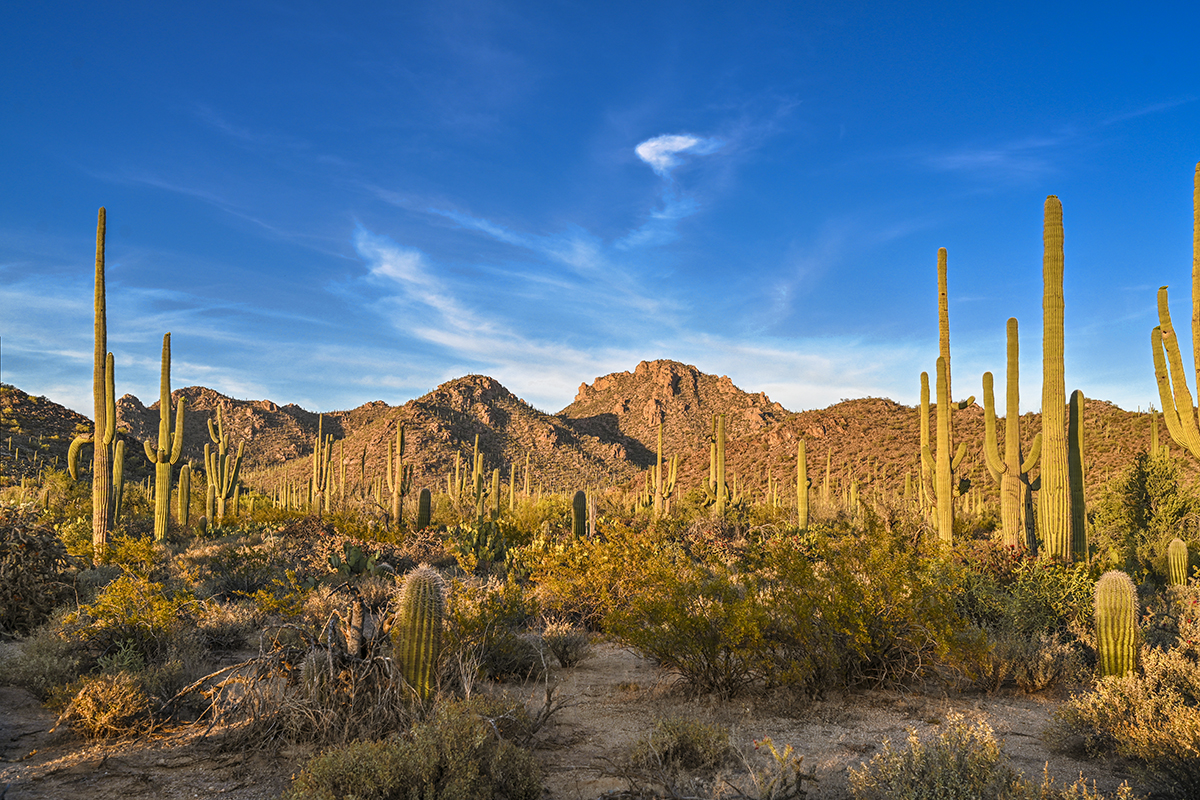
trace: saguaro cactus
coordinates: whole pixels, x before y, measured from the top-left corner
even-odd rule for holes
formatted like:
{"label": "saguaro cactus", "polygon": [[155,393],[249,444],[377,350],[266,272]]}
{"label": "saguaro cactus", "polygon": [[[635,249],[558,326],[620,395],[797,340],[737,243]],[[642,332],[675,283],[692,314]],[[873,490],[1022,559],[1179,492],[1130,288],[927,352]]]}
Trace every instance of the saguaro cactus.
{"label": "saguaro cactus", "polygon": [[393,629],[395,658],[406,681],[422,701],[427,700],[435,688],[437,658],[440,648],[442,627],[445,610],[445,582],[439,573],[429,565],[424,564],[409,572],[402,585],[397,623]]}
{"label": "saguaro cactus", "polygon": [[[951,407],[947,369],[945,359],[939,355],[937,362],[937,455],[932,454],[927,444],[922,447],[922,459],[928,473],[933,473],[934,479],[932,498],[939,539],[949,544],[953,539],[954,506],[953,502],[956,489],[961,493],[966,488],[956,485],[955,476],[966,453],[966,443],[961,443],[956,453],[951,457],[951,436],[950,427]],[[928,420],[928,373],[922,373],[922,398],[924,407],[922,418]]]}
{"label": "saguaro cactus", "polygon": [[1072,560],[1073,544],[1066,422],[1066,398],[1064,368],[1064,312],[1063,283],[1064,263],[1062,206],[1056,195],[1046,198],[1044,209],[1043,306],[1043,379],[1041,411],[1043,440],[1040,481],[1038,526],[1043,543],[1052,557],[1068,563]]}
{"label": "saguaro cactus", "polygon": [[724,514],[729,497],[729,491],[726,480],[725,446],[726,442],[725,429],[725,414],[715,414],[713,420],[713,432],[710,438],[710,469],[707,494],[709,502],[713,504],[715,513],[720,516]]}
{"label": "saguaro cactus", "polygon": [[[1171,438],[1186,449],[1196,458],[1200,458],[1200,427],[1197,423],[1195,408],[1189,389],[1177,338],[1170,319],[1167,286],[1158,289],[1158,308],[1160,324],[1152,330],[1152,348],[1157,382],[1165,421]],[[1192,327],[1193,357],[1198,388],[1200,392],[1200,163],[1194,174],[1193,207]]]}
{"label": "saguaro cactus", "polygon": [[1137,594],[1135,585],[1125,572],[1114,570],[1103,574],[1095,586],[1095,611],[1100,677],[1127,675],[1134,670],[1136,663],[1137,639]]}
{"label": "saguaro cactus", "polygon": [[657,452],[653,476],[654,486],[654,495],[653,499],[655,520],[670,511],[670,502],[674,492],[677,476],[678,456],[672,456],[667,463],[668,474],[664,477],[663,450],[663,423],[660,419],[658,427]]}
{"label": "saguaro cactus", "polygon": [[233,490],[237,482],[244,450],[244,441],[239,444],[236,457],[228,453],[229,439],[223,428],[223,418],[221,409],[218,405],[215,428],[211,417],[207,420],[208,432],[213,444],[217,446],[214,452],[209,443],[205,443],[205,462],[209,491],[206,503],[206,514],[209,521],[214,522],[214,512],[217,519],[225,517],[226,502],[233,494]]}
{"label": "saguaro cactus", "polygon": [[180,527],[186,530],[190,524],[190,503],[191,469],[190,464],[186,463],[180,469],[179,475],[177,518]]}
{"label": "saguaro cactus", "polygon": [[429,526],[431,519],[431,508],[432,502],[430,489],[424,488],[419,492],[416,529],[421,530]]}
{"label": "saguaro cactus", "polygon": [[572,532],[575,539],[584,539],[587,535],[587,525],[588,503],[586,494],[583,490],[579,490],[573,495],[572,506]]}
{"label": "saguaro cactus", "polygon": [[1005,441],[1003,455],[999,451],[992,375],[990,371],[983,374],[985,422],[985,458],[989,472],[1000,487],[1001,507],[1001,525],[1004,544],[1011,547],[1036,547],[1036,540],[1032,535],[1032,520],[1024,515],[1025,495],[1033,489],[1028,474],[1036,465],[1040,457],[1041,433],[1035,437],[1027,457],[1021,460],[1019,393],[1019,341],[1017,320],[1011,317],[1007,323],[1007,344]]}
{"label": "saguaro cactus", "polygon": [[804,529],[808,527],[809,521],[809,488],[810,482],[808,476],[806,453],[804,440],[800,439],[797,444],[797,502],[798,524],[799,528]]}
{"label": "saguaro cactus", "polygon": [[1185,586],[1187,582],[1189,557],[1188,548],[1185,542],[1178,538],[1174,538],[1169,544],[1167,553],[1168,559],[1168,578],[1170,586]]}
{"label": "saguaro cactus", "polygon": [[185,398],[180,397],[176,414],[174,434],[171,427],[170,350],[170,333],[166,333],[163,338],[162,357],[160,376],[160,424],[156,448],[152,446],[147,438],[144,442],[144,449],[148,460],[155,465],[155,511],[154,534],[157,540],[163,540],[167,534],[169,523],[169,504],[171,492],[171,467],[179,460],[182,448],[185,413]]}
{"label": "saguaro cactus", "polygon": [[1084,484],[1084,417],[1085,399],[1082,391],[1077,389],[1071,394],[1068,418],[1068,474],[1070,493],[1072,550],[1073,558],[1086,561],[1088,554]]}
{"label": "saguaro cactus", "polygon": [[411,481],[411,466],[404,465],[405,429],[403,424],[398,427],[395,443],[389,440],[388,458],[385,471],[387,483],[391,494],[390,517],[393,524],[398,528],[402,526],[403,512],[403,499],[409,492]]}
{"label": "saguaro cactus", "polygon": [[107,547],[113,520],[112,484],[113,480],[112,448],[115,432],[115,411],[109,398],[113,396],[111,370],[111,355],[107,351],[105,262],[106,209],[102,207],[98,211],[95,257],[93,387],[94,416],[92,494],[93,498],[93,550],[97,560],[102,558]]}

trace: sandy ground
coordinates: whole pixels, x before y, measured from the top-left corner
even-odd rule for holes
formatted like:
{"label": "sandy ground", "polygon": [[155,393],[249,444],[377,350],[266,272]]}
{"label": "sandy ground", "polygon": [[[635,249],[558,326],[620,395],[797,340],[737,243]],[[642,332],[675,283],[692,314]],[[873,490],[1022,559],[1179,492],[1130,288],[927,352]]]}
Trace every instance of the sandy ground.
{"label": "sandy ground", "polygon": [[[903,744],[910,726],[923,733],[937,728],[952,712],[989,723],[1016,768],[1040,782],[1045,764],[1058,783],[1071,783],[1081,774],[1109,792],[1128,777],[1106,763],[1082,762],[1048,751],[1039,737],[1059,699],[1008,692],[989,695],[971,693],[872,691],[837,694],[813,703],[793,704],[761,698],[728,701],[689,697],[673,678],[646,660],[612,645],[602,644],[580,666],[552,671],[556,697],[569,703],[554,716],[553,725],[539,737],[537,753],[546,768],[546,797],[558,800],[590,800],[630,789],[620,770],[630,746],[651,730],[656,719],[681,714],[731,727],[733,742],[745,751],[752,764],[763,765],[765,756],[753,749],[752,741],[770,737],[779,747],[790,743],[819,781],[808,788],[810,798],[848,797],[847,770],[876,754],[885,737]],[[276,797],[312,750],[292,747],[273,755],[221,752],[214,738],[204,738],[202,727],[177,729],[134,741],[88,743],[66,730],[48,733],[56,718],[23,689],[0,687],[0,800],[36,798],[184,798],[220,796],[247,800]],[[545,692],[541,686],[508,686],[503,690],[528,698],[536,707]],[[747,775],[744,765],[730,766],[730,778]]]}

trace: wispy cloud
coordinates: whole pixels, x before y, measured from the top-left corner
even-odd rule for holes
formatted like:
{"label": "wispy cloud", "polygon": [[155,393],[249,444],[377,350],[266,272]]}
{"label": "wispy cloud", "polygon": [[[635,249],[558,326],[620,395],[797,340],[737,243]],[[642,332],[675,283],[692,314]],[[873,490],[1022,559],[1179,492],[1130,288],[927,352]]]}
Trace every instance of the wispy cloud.
{"label": "wispy cloud", "polygon": [[635,147],[636,154],[658,174],[663,177],[669,177],[671,171],[682,162],[682,154],[703,155],[714,152],[722,146],[722,140],[704,138],[688,134],[671,134],[657,136],[642,142]]}
{"label": "wispy cloud", "polygon": [[1071,133],[1057,136],[1033,137],[999,144],[963,147],[950,152],[926,156],[925,163],[937,171],[969,173],[1009,181],[1023,181],[1039,179],[1056,171],[1051,153],[1072,138]]}

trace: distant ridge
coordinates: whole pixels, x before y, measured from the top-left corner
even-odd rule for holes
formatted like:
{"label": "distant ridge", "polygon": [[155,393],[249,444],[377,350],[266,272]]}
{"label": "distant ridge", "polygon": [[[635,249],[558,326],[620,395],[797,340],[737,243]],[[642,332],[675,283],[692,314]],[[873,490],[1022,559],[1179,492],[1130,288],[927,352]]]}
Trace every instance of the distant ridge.
{"label": "distant ridge", "polygon": [[[293,404],[280,406],[269,400],[237,400],[201,386],[182,388],[172,394],[187,399],[184,458],[202,466],[208,423],[220,408],[232,444],[247,441],[244,471],[250,480],[278,471],[296,481],[307,480],[319,419],[325,432],[341,442],[334,455],[344,463],[351,487],[382,476],[388,447],[401,424],[406,430],[406,462],[414,468],[414,486],[441,489],[459,454],[465,466],[477,434],[487,470],[498,468],[506,481],[514,465],[521,474],[528,456],[534,484],[553,491],[596,485],[635,485],[654,460],[659,420],[663,421],[665,454],[681,456],[679,484],[683,492],[700,486],[708,472],[708,439],[714,414],[727,414],[727,463],[743,488],[760,498],[771,480],[790,503],[794,493],[796,442],[805,438],[811,483],[819,491],[828,459],[834,491],[857,479],[862,492],[901,492],[906,472],[918,471],[918,410],[881,397],[846,400],[825,409],[791,412],[761,392],[744,392],[725,376],[714,376],[676,360],[641,361],[632,371],[616,372],[582,383],[574,401],[555,415],[538,411],[490,376],[468,375],[443,383],[425,395],[396,407],[377,400],[352,409],[319,415]],[[1097,400],[1087,401],[1085,448],[1089,495],[1148,444],[1149,417]],[[77,426],[91,427],[84,416],[6,386],[4,420],[26,446],[36,431],[48,456],[64,455]],[[956,413],[956,439],[969,445],[963,471],[991,498],[996,491],[982,458],[983,410],[976,405]],[[131,439],[155,438],[159,421],[157,403],[147,407],[131,394],[118,400],[118,427]],[[144,475],[150,470],[138,445],[127,449],[131,475]],[[1039,428],[1038,414],[1024,414],[1022,429],[1027,445]],[[1199,470],[1189,459],[1180,461],[1193,479]]]}

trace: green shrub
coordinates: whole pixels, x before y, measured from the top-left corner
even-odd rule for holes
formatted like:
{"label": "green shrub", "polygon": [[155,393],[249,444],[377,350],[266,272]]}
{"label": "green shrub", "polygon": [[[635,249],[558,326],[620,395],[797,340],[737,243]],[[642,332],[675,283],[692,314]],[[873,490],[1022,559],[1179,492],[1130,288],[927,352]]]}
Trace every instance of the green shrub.
{"label": "green shrub", "polygon": [[508,800],[539,800],[542,794],[541,768],[530,752],[498,736],[487,714],[497,712],[478,700],[441,705],[431,721],[417,724],[407,736],[376,742],[358,742],[326,751],[308,762],[283,796],[284,800],[343,800],[390,800],[394,798],[437,798],[441,800],[480,800],[484,798],[504,798]]}
{"label": "green shrub", "polygon": [[442,671],[443,675],[458,667],[460,661],[476,662],[483,677],[498,679],[513,677],[525,678],[540,673],[544,666],[540,650],[525,632],[534,616],[523,587],[512,579],[505,581],[493,577],[485,579],[452,580],[447,604],[447,628],[443,638]]}
{"label": "green shrub", "polygon": [[728,730],[718,725],[683,716],[677,716],[657,720],[651,732],[637,741],[632,747],[628,756],[630,767],[637,773],[668,787],[669,792],[688,773],[698,773],[709,777],[732,759],[734,754]]}
{"label": "green shrub", "polygon": [[583,628],[566,621],[554,620],[546,625],[542,633],[542,643],[551,652],[562,667],[569,668],[577,665],[591,654],[591,642],[588,632]]}
{"label": "green shrub", "polygon": [[850,784],[855,797],[864,800],[997,800],[1008,795],[1018,782],[1018,776],[1004,761],[999,747],[989,726],[981,722],[972,727],[960,716],[952,715],[947,719],[944,731],[930,740],[922,741],[914,730],[910,730],[906,749],[897,749],[885,738],[882,750],[865,766],[850,770]]}
{"label": "green shrub", "polygon": [[63,687],[79,678],[84,672],[92,667],[94,660],[89,656],[85,645],[64,635],[61,628],[61,620],[53,619],[32,632],[22,643],[20,648],[9,654],[0,664],[0,682],[24,687],[42,701],[48,701]]}
{"label": "green shrub", "polygon": [[33,514],[26,510],[0,506],[0,632],[23,635],[28,633],[47,618],[54,607],[68,597],[70,585],[65,573],[69,565],[67,550],[55,532],[39,524]]}

